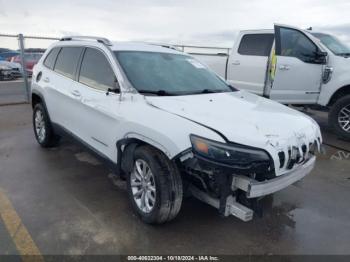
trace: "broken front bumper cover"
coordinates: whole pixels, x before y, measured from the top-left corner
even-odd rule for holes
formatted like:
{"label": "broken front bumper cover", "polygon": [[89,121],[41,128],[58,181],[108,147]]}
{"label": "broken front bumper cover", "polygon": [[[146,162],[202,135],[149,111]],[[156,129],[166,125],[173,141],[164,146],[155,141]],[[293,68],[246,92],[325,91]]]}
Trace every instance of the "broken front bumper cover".
{"label": "broken front bumper cover", "polygon": [[247,193],[247,198],[255,198],[271,194],[280,190],[300,180],[304,177],[311,172],[315,164],[316,157],[313,156],[300,166],[291,171],[284,174],[275,178],[261,182],[255,180],[245,176],[234,176],[232,183],[232,190],[241,189]]}

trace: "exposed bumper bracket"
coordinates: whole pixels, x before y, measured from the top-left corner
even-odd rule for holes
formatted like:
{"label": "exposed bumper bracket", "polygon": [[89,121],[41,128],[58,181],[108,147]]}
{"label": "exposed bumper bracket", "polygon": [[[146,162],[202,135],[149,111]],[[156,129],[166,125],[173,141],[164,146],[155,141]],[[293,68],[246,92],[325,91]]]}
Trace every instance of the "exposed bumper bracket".
{"label": "exposed bumper bracket", "polygon": [[[224,216],[227,216],[232,215],[246,222],[252,220],[254,211],[245,206],[237,202],[233,196],[228,196],[226,199],[226,203],[225,207]],[[214,198],[210,196],[206,193],[191,185],[189,189],[193,196],[202,201],[218,209],[220,208],[220,200],[216,198]]]}
{"label": "exposed bumper bracket", "polygon": [[232,183],[232,190],[240,189],[246,192],[248,198],[254,198],[264,196],[278,191],[298,181],[304,177],[309,173],[310,173],[314,166],[316,157],[313,156],[305,163],[294,170],[288,173],[286,173],[276,178],[260,182],[245,176],[235,176]]}

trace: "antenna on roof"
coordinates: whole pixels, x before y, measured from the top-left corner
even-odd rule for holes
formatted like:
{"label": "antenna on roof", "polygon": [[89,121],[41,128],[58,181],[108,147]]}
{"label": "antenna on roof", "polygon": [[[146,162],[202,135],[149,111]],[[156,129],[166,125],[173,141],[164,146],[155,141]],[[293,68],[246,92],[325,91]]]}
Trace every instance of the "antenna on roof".
{"label": "antenna on roof", "polygon": [[306,30],[312,31],[312,27],[308,27]]}

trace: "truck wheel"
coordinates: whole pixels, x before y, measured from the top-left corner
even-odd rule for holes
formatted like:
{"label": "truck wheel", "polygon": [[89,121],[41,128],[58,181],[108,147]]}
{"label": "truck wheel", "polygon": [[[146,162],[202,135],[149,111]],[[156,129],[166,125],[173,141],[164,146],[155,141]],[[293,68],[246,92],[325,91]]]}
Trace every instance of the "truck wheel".
{"label": "truck wheel", "polygon": [[350,95],[348,95],[336,101],[334,105],[332,107],[329,114],[329,122],[330,126],[334,129],[335,133],[340,137],[350,140]]}
{"label": "truck wheel", "polygon": [[127,176],[127,187],[130,200],[134,210],[144,222],[151,224],[160,224],[171,220],[175,218],[181,208],[183,192],[181,176],[175,164],[168,159],[163,153],[149,146],[139,146],[134,153],[134,162],[132,171]]}
{"label": "truck wheel", "polygon": [[44,107],[41,103],[37,103],[39,104],[36,104],[33,110],[33,124],[34,132],[36,139],[40,146],[45,147],[43,148],[51,147],[57,144],[58,140],[58,138],[54,133],[47,113]]}

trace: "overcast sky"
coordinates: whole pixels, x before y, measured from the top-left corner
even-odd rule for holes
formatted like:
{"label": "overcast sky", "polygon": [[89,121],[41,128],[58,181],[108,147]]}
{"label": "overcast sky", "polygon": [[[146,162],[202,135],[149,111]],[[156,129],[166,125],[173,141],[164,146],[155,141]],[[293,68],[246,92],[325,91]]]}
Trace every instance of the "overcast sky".
{"label": "overcast sky", "polygon": [[[127,40],[167,42],[175,44],[185,44],[231,46],[238,31],[244,29],[272,28],[274,23],[280,23],[289,24],[303,28],[311,26],[315,29],[332,32],[345,41],[350,44],[350,0],[295,0],[291,1],[283,0],[192,0],[84,0],[79,1],[69,0],[42,1],[32,0],[0,0],[0,33],[25,34],[43,36],[59,36],[75,34],[104,36],[114,40]],[[0,43],[5,43],[0,37]]]}

